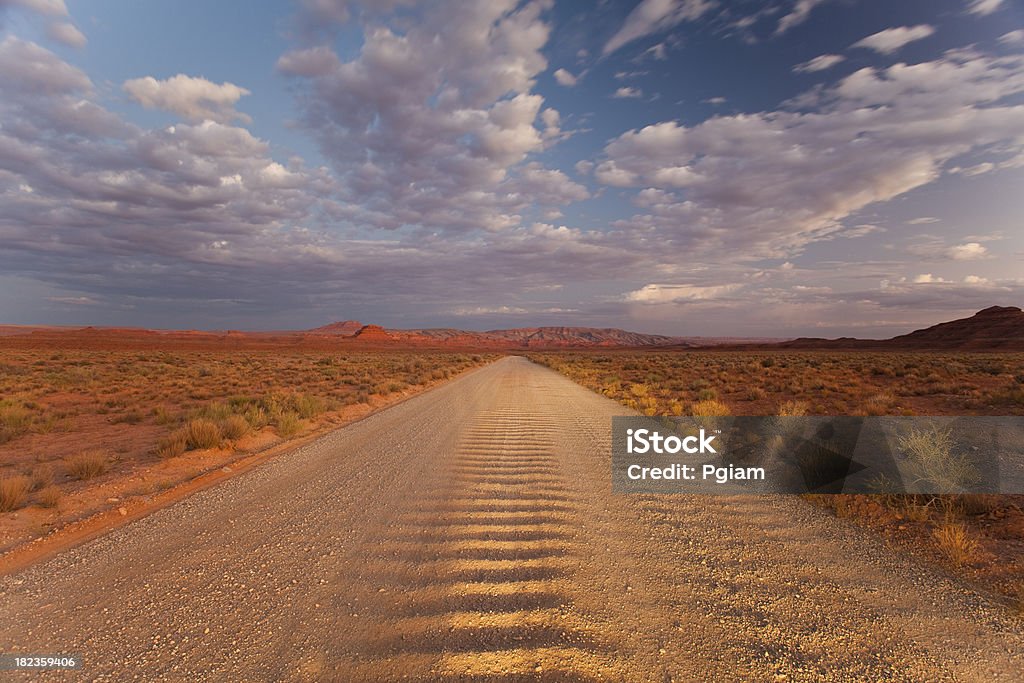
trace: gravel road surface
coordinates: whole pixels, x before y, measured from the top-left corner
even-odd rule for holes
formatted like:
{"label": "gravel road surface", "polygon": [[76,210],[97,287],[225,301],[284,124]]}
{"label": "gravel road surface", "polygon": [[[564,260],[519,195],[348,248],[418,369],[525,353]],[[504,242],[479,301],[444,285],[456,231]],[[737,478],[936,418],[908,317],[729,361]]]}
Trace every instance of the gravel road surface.
{"label": "gravel road surface", "polygon": [[860,681],[1024,680],[1024,637],[1021,622],[954,579],[887,548],[875,537],[791,497],[612,496],[610,484],[610,419],[626,409],[522,358],[511,356],[341,430],[22,573],[0,579],[0,653],[81,653],[83,670],[29,675],[0,672],[12,680],[269,681],[529,681],[853,680]]}

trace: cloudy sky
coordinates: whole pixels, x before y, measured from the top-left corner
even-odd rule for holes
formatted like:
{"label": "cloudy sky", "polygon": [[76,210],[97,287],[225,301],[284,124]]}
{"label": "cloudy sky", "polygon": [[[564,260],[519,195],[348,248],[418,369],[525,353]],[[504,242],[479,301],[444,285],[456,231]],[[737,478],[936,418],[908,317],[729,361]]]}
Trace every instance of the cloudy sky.
{"label": "cloudy sky", "polygon": [[350,318],[397,327],[452,326],[474,329],[547,324],[598,325],[686,335],[887,336],[990,306],[1024,303],[1024,3],[1014,0],[660,0],[582,3],[565,0],[306,0],[283,2],[168,0],[0,0],[0,323],[263,329],[302,328]]}

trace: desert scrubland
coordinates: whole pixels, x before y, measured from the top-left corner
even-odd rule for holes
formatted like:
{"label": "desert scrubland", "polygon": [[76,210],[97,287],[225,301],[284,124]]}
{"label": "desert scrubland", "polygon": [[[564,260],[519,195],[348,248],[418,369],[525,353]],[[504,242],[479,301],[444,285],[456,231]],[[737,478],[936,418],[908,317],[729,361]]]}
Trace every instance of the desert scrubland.
{"label": "desert scrubland", "polygon": [[1024,621],[962,579],[885,545],[879,535],[792,496],[615,494],[609,485],[609,423],[629,410],[555,372],[517,356],[509,356],[283,453],[251,470],[10,576],[0,576],[0,639],[28,652],[81,652],[89,679],[331,681],[816,681],[882,681],[1017,680],[1024,664]]}
{"label": "desert scrubland", "polygon": [[229,468],[235,460],[348,422],[486,362],[485,355],[466,353],[379,351],[331,351],[323,349],[183,349],[172,344],[142,349],[75,349],[26,344],[23,339],[0,352],[0,551],[107,508],[130,510],[134,504],[217,468]]}
{"label": "desert scrubland", "polygon": [[[648,415],[1024,415],[1024,353],[976,353],[764,350],[760,351],[644,351],[532,353],[530,358],[619,403]],[[1024,615],[1024,496],[971,495],[934,497],[880,494],[811,496],[815,503],[830,507],[837,515],[877,529],[891,544],[911,550],[1006,597]]]}

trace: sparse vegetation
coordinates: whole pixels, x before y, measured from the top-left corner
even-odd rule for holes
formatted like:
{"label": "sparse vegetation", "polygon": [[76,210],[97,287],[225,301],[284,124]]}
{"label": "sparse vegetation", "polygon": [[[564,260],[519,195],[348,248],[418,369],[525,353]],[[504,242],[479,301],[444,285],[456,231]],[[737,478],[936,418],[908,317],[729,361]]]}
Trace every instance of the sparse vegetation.
{"label": "sparse vegetation", "polygon": [[279,415],[275,421],[274,425],[277,432],[281,437],[288,438],[293,436],[299,432],[301,428],[301,422],[298,414],[294,412],[286,412]]}
{"label": "sparse vegetation", "polygon": [[[906,352],[746,351],[571,351],[531,353],[529,357],[628,407],[650,415],[693,415],[700,421],[712,420],[716,415],[779,415],[779,430],[786,428],[782,418],[805,415],[1024,415],[1024,354]],[[995,588],[1012,597],[1017,589],[1004,578],[1024,572],[1024,559],[1019,552],[993,559],[1002,546],[982,520],[1019,519],[1024,497],[992,495],[913,495],[899,493],[884,481],[878,481],[878,495],[813,495],[809,499],[832,510],[836,515],[876,527],[888,535],[913,537],[913,546],[977,577],[981,567],[988,566]],[[902,435],[897,444],[914,479],[927,491],[966,491],[977,473],[964,453],[959,453],[949,433],[939,428],[918,428]],[[1019,532],[1008,531],[1013,541],[1019,544]]]}
{"label": "sparse vegetation", "polygon": [[55,485],[49,485],[39,491],[36,495],[36,501],[41,507],[48,508],[55,508],[60,504],[63,494],[60,488]]}
{"label": "sparse vegetation", "polygon": [[790,400],[785,402],[780,406],[777,414],[781,417],[795,417],[807,415],[809,411],[809,404],[805,401],[798,401]]}
{"label": "sparse vegetation", "polygon": [[53,468],[48,464],[41,464],[33,468],[30,478],[32,491],[37,491],[46,487],[53,483],[55,474]]}
{"label": "sparse vegetation", "polygon": [[220,424],[221,432],[224,438],[233,441],[241,438],[248,434],[251,430],[251,426],[244,416],[235,414],[224,419]]}
{"label": "sparse vegetation", "polygon": [[66,467],[69,475],[76,479],[84,481],[100,476],[108,470],[108,458],[104,452],[97,450],[91,450],[82,452],[66,459]]}
{"label": "sparse vegetation", "polygon": [[[242,453],[311,431],[325,423],[362,415],[371,407],[496,358],[491,354],[348,350],[223,345],[218,341],[198,344],[149,338],[144,348],[115,339],[85,340],[81,348],[54,349],[51,343],[25,337],[0,337],[0,480],[11,481],[13,505],[56,510],[48,524],[56,524],[112,505],[111,500],[155,493],[229,462]],[[46,530],[32,514],[2,516],[11,537],[26,540]],[[24,496],[13,496],[24,480],[29,484]],[[143,480],[126,485],[122,478],[141,476]]]}
{"label": "sparse vegetation", "polygon": [[[966,354],[916,352],[740,351],[568,351],[530,353],[529,358],[564,374],[583,385],[644,413],[653,407],[654,414],[673,415],[673,404],[691,405],[706,400],[720,401],[735,415],[785,415],[787,410],[802,406],[806,415],[958,415],[981,414],[1024,415],[1024,390],[1017,378],[1024,374],[1024,354]],[[640,384],[642,397],[633,391]]]}
{"label": "sparse vegetation", "polygon": [[932,531],[939,548],[955,565],[960,566],[971,563],[976,557],[980,546],[962,523],[947,522]]}
{"label": "sparse vegetation", "polygon": [[187,448],[192,450],[199,449],[215,448],[220,446],[222,439],[221,429],[217,423],[212,420],[204,418],[190,420],[185,426],[184,431]]}
{"label": "sparse vegetation", "polygon": [[29,432],[32,422],[32,415],[24,406],[15,404],[8,401],[1,401],[0,406],[0,445]]}
{"label": "sparse vegetation", "polygon": [[962,491],[968,489],[976,480],[977,474],[969,460],[961,453],[956,453],[951,430],[934,426],[922,428],[914,428],[898,439],[898,446],[906,456],[911,477],[910,485],[921,485],[935,491]]}
{"label": "sparse vegetation", "polygon": [[156,449],[157,456],[163,459],[180,456],[187,450],[188,442],[188,435],[185,429],[179,429],[164,437],[158,443]]}
{"label": "sparse vegetation", "polygon": [[26,503],[31,487],[31,482],[29,478],[25,476],[13,476],[0,479],[0,512],[7,512],[15,510],[21,507]]}

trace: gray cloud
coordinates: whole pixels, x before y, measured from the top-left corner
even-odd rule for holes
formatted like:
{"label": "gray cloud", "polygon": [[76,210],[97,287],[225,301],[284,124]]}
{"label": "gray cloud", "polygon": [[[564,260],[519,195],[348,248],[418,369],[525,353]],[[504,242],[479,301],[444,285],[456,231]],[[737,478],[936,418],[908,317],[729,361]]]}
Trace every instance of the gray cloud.
{"label": "gray cloud", "polygon": [[846,60],[842,55],[830,54],[823,54],[808,61],[797,65],[793,69],[794,72],[803,73],[812,73],[826,70]]}
{"label": "gray cloud", "polygon": [[0,0],[0,8],[9,7],[20,7],[25,8],[45,16],[56,17],[60,17],[67,16],[68,11],[64,0]]}
{"label": "gray cloud", "polygon": [[[579,190],[544,192],[536,198],[521,191],[538,168],[521,164],[559,139],[558,116],[533,89],[536,77],[548,67],[542,51],[551,29],[542,16],[551,3],[503,1],[470,3],[451,2],[426,14],[421,22],[400,33],[378,20],[368,29],[361,51],[352,61],[343,62],[324,46],[287,54],[278,63],[284,73],[303,78],[308,88],[303,97],[304,125],[316,138],[341,179],[350,203],[344,216],[355,223],[390,229],[409,227],[442,230],[504,230],[518,225],[534,203],[584,196]],[[556,178],[559,186],[569,187],[564,176]]]}
{"label": "gray cloud", "polygon": [[150,76],[128,80],[123,84],[123,88],[134,101],[149,109],[162,109],[176,114],[190,121],[210,120],[222,123],[238,120],[249,122],[248,116],[235,110],[235,105],[241,97],[250,94],[249,90],[230,83],[216,84],[204,78],[180,74],[164,80],[158,80]]}
{"label": "gray cloud", "polygon": [[641,189],[636,198],[649,211],[619,223],[619,228],[702,254],[731,254],[731,258],[752,259],[788,255],[841,229],[840,220],[873,203],[886,201],[940,178],[946,163],[970,151],[1006,156],[1020,153],[1024,132],[1024,108],[1002,99],[1024,91],[1024,57],[995,57],[957,50],[931,62],[857,71],[814,97],[816,111],[784,110],[712,118],[690,128],[668,121],[625,133],[608,145],[593,172],[598,181],[611,186]]}
{"label": "gray cloud", "polygon": [[[800,252],[815,242],[882,232],[886,217],[854,215],[953,173],[982,173],[975,182],[1024,163],[1024,117],[1016,99],[1024,90],[1024,58],[956,50],[930,62],[857,71],[829,87],[817,88],[771,111],[717,116],[690,127],[669,120],[618,135],[598,158],[575,164],[586,185],[553,166],[545,153],[574,133],[579,120],[559,115],[537,91],[536,80],[548,70],[549,2],[449,2],[413,20],[385,15],[398,4],[307,0],[306,22],[361,25],[366,38],[358,52],[342,57],[327,44],[303,42],[276,64],[299,92],[300,125],[316,140],[330,168],[317,168],[284,154],[237,123],[243,88],[191,78],[142,81],[132,94],[140,103],[174,112],[186,121],[162,128],[138,127],[103,106],[103,91],[86,74],[38,45],[11,37],[0,43],[0,242],[0,271],[46,283],[49,303],[100,317],[105,310],[190,316],[200,307],[215,319],[301,316],[306,320],[342,315],[401,325],[414,315],[434,324],[520,319],[623,325],[685,333],[685,312],[700,311],[708,329],[752,332],[864,320],[906,319],[905,309],[954,311],[1018,297],[1020,285],[990,273],[986,238],[947,234],[928,245],[927,265],[903,242],[889,251],[909,261],[801,266]],[[561,216],[564,206],[622,192],[637,207],[627,219],[585,230]],[[648,27],[658,32],[682,16],[686,4],[668,1],[647,6],[664,13]]]}
{"label": "gray cloud", "polygon": [[621,27],[604,45],[603,54],[608,55],[629,43],[646,36],[666,30],[684,21],[696,20],[714,7],[716,3],[710,0],[642,0],[630,13]]}
{"label": "gray cloud", "polygon": [[[241,127],[209,120],[148,130],[126,122],[98,103],[96,89],[85,74],[34,43],[9,38],[0,44],[0,85],[8,95],[0,104],[0,199],[6,209],[0,219],[0,269],[60,288],[50,302],[67,306],[90,302],[89,309],[187,311],[194,305],[246,314],[275,313],[297,307],[305,311],[336,310],[339,306],[372,308],[374,319],[415,309],[440,315],[457,304],[471,310],[528,290],[625,274],[641,261],[601,234],[541,223],[523,225],[516,212],[536,204],[556,206],[588,198],[588,190],[562,172],[525,159],[562,134],[558,115],[529,91],[533,67],[511,77],[523,92],[485,91],[498,63],[465,65],[480,82],[474,111],[456,104],[419,122],[438,131],[439,145],[417,149],[406,136],[384,141],[364,129],[379,154],[376,169],[394,180],[411,171],[404,183],[432,181],[385,207],[385,194],[367,194],[365,205],[337,199],[367,189],[382,192],[363,160],[350,168],[339,162],[339,175],[352,185],[342,188],[337,177],[325,168],[310,168],[297,159],[277,161],[270,156],[270,145]],[[362,222],[369,216],[397,229],[386,239]],[[466,227],[452,231],[397,230],[399,224]],[[457,171],[462,163],[468,175],[429,174],[430,166]],[[529,310],[550,310],[558,306],[533,304],[528,293],[520,305]],[[498,226],[484,220],[497,212],[504,217]],[[504,18],[529,25],[536,16]]]}
{"label": "gray cloud", "polygon": [[1003,4],[1004,0],[969,0],[968,5],[968,12],[972,14],[983,16],[991,14],[1000,8]]}
{"label": "gray cloud", "polygon": [[82,48],[87,44],[87,40],[84,34],[75,26],[69,22],[54,22],[49,24],[47,30],[47,34],[51,39],[71,47]]}
{"label": "gray cloud", "polygon": [[919,25],[911,27],[901,27],[886,29],[866,37],[854,43],[851,47],[871,49],[882,54],[892,54],[908,44],[931,36],[935,31],[934,27],[927,25]]}
{"label": "gray cloud", "polygon": [[828,0],[796,0],[791,11],[783,16],[778,23],[775,33],[776,36],[781,35],[796,26],[806,21],[809,17],[813,9]]}
{"label": "gray cloud", "polygon": [[71,21],[67,20],[69,13],[64,0],[0,0],[0,13],[9,8],[22,8],[39,15],[47,19],[46,34],[50,40],[75,48],[82,48],[88,43],[85,36]]}

